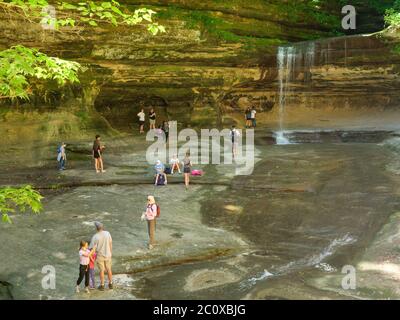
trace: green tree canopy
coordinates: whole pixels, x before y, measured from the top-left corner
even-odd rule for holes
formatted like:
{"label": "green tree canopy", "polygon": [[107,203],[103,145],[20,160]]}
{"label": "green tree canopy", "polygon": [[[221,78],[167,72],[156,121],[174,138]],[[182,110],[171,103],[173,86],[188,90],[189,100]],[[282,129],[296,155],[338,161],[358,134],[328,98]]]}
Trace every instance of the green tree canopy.
{"label": "green tree canopy", "polygon": [[9,214],[17,211],[24,212],[29,208],[33,213],[38,214],[42,210],[42,206],[41,201],[43,197],[29,185],[20,188],[8,187],[0,187],[0,213],[2,216],[2,221],[5,222],[11,223],[11,218],[10,220]]}

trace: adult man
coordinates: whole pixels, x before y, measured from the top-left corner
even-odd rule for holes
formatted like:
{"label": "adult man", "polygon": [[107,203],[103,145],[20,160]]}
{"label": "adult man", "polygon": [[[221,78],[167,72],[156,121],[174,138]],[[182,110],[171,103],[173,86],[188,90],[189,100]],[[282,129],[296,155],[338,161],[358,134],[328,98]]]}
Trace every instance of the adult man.
{"label": "adult man", "polygon": [[106,270],[108,277],[109,285],[109,289],[113,289],[112,276],[112,240],[111,236],[109,232],[104,230],[103,224],[99,222],[95,222],[95,225],[97,232],[93,237],[90,244],[90,248],[94,249],[97,255],[96,261],[99,268],[100,274],[100,283],[99,290],[104,291],[105,285],[104,286],[105,278],[104,273]]}

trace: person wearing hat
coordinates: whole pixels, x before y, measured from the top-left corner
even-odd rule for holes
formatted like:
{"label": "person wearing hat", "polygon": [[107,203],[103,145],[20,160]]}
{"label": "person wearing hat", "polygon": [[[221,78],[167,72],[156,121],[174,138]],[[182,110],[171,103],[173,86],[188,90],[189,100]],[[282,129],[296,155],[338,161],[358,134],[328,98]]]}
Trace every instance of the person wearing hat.
{"label": "person wearing hat", "polygon": [[100,285],[98,289],[102,291],[105,289],[105,277],[104,273],[107,272],[108,280],[108,285],[109,289],[113,289],[112,274],[112,238],[109,232],[104,230],[103,223],[95,221],[95,225],[97,232],[93,237],[91,241],[90,246],[96,253],[97,257],[96,261],[100,272]]}
{"label": "person wearing hat", "polygon": [[163,163],[159,160],[157,160],[155,167],[154,167],[156,172],[155,183],[155,185],[158,185],[158,182],[161,175],[162,175],[164,179],[164,183],[166,186],[168,182],[167,180],[167,176],[165,173],[165,167]]}

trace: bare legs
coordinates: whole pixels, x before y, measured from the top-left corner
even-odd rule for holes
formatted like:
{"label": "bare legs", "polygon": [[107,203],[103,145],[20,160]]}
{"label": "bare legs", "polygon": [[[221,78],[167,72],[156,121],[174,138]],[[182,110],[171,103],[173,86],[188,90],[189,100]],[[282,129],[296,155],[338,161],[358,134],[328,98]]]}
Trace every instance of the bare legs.
{"label": "bare legs", "polygon": [[175,173],[174,172],[174,170],[178,170],[179,173],[181,173],[179,164],[175,163],[175,165],[174,163],[171,170],[171,174]]}
{"label": "bare legs", "polygon": [[102,172],[103,174],[105,171],[103,167],[103,161],[101,157],[99,158],[95,158],[95,165],[96,173]]}
{"label": "bare legs", "polygon": [[[109,283],[112,283],[112,272],[111,267],[106,270],[107,272],[108,279]],[[104,270],[100,270],[100,279],[101,285],[104,285],[105,275]]]}
{"label": "bare legs", "polygon": [[190,179],[190,173],[184,173],[185,179],[185,185],[187,189],[189,187]]}

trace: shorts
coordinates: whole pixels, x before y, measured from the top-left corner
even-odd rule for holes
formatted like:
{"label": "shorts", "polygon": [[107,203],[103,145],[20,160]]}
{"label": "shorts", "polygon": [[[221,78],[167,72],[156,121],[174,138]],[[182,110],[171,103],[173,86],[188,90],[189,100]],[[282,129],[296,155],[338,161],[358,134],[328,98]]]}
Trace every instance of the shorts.
{"label": "shorts", "polygon": [[184,173],[190,173],[191,171],[190,167],[184,167]]}
{"label": "shorts", "polygon": [[154,125],[155,127],[156,122],[155,118],[154,120],[152,119],[148,120],[150,121],[150,125]]}
{"label": "shorts", "polygon": [[112,260],[111,258],[107,258],[102,256],[98,256],[96,260],[97,265],[99,268],[100,272],[102,272],[111,270],[112,264]]}
{"label": "shorts", "polygon": [[144,125],[145,121],[139,121],[139,125],[141,126]]}
{"label": "shorts", "polygon": [[99,152],[100,151],[94,151],[94,158],[96,159],[101,158],[101,156]]}

